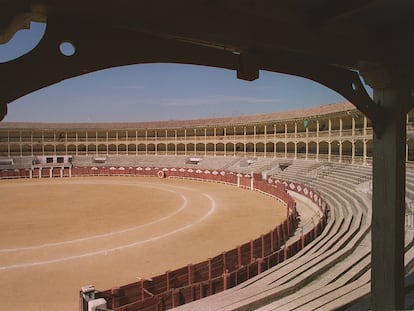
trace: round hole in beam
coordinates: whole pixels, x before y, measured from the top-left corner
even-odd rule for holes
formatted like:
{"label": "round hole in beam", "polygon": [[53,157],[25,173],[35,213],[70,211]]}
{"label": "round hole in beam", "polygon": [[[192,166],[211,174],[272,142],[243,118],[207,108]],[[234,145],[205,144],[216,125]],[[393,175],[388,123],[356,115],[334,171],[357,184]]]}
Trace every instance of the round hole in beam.
{"label": "round hole in beam", "polygon": [[68,41],[64,41],[60,44],[59,49],[62,55],[69,57],[74,55],[76,51],[76,49],[73,43]]}

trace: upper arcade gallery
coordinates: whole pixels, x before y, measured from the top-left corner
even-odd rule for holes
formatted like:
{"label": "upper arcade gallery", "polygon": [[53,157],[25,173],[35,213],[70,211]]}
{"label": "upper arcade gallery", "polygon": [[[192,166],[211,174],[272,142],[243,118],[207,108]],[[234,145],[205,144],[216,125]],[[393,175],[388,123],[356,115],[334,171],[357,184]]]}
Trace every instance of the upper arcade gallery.
{"label": "upper arcade gallery", "polygon": [[[227,118],[133,123],[80,123],[76,124],[54,123],[0,123],[0,157],[12,157],[56,155],[162,155],[235,156],[261,156],[268,157],[323,160],[341,162],[367,164],[371,164],[373,132],[370,120],[349,103],[339,103],[322,106],[285,112]],[[407,143],[406,160],[414,160],[414,133],[413,129],[414,111],[410,111],[407,117]]]}

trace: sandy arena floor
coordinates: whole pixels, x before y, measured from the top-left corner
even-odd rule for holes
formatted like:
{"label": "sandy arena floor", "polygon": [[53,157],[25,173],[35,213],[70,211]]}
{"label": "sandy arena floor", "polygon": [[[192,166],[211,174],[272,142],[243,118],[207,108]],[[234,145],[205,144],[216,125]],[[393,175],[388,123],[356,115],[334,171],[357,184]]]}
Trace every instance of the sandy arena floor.
{"label": "sandy arena floor", "polygon": [[240,189],[236,187],[213,183],[153,178],[123,177],[102,177],[98,178],[85,178],[14,180],[0,180],[0,279],[1,285],[0,298],[2,310],[15,311],[29,310],[62,311],[78,311],[78,293],[81,286],[91,284],[99,290],[136,281],[138,277],[150,277],[193,263],[199,262],[228,250],[268,232],[285,218],[286,210],[275,200],[258,192]]}

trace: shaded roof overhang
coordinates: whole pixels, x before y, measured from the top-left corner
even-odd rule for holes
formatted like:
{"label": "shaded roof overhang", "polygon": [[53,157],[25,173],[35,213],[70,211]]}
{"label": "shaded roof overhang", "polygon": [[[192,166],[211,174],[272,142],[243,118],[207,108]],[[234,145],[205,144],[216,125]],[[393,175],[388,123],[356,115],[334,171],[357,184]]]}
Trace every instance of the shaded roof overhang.
{"label": "shaded roof overhang", "polygon": [[[160,62],[196,64],[236,70],[239,78],[253,80],[257,78],[261,69],[306,77],[337,91],[353,103],[368,116],[375,108],[356,103],[369,100],[357,73],[362,73],[366,81],[374,87],[382,86],[395,82],[394,76],[406,83],[412,83],[414,45],[411,39],[414,23],[414,3],[410,1],[359,0],[345,1],[320,0],[264,1],[207,1],[201,0],[165,1],[95,1],[1,0],[0,23],[0,43],[6,43],[18,29],[28,27],[30,20],[47,22],[47,30],[39,45],[31,52],[15,60],[0,65],[0,82],[3,87],[0,97],[0,102],[6,114],[6,105],[16,99],[33,91],[71,77],[106,68],[132,64]],[[59,51],[59,44],[65,41],[71,41],[77,50],[73,57],[64,56]]]}

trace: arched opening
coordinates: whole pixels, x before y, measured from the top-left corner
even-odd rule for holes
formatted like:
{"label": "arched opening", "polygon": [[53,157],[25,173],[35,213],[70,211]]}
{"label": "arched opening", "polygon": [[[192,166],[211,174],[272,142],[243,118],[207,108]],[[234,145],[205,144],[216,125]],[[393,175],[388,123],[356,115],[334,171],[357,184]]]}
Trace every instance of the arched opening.
{"label": "arched opening", "polygon": [[183,154],[185,154],[185,144],[181,143],[177,144],[177,154],[185,155]]}
{"label": "arched opening", "polygon": [[342,162],[351,163],[352,163],[352,143],[349,141],[343,141],[342,144]]}
{"label": "arched opening", "polygon": [[13,156],[20,156],[20,145],[16,144],[10,144],[10,155]]}
{"label": "arched opening", "polygon": [[[70,144],[68,145],[67,146],[68,154],[75,155],[76,151],[76,146],[74,144]],[[35,147],[34,149],[34,153],[37,154],[36,150],[35,152]]]}
{"label": "arched opening", "polygon": [[216,155],[224,155],[224,145],[223,143],[220,143],[216,144]]}
{"label": "arched opening", "polygon": [[166,145],[164,143],[161,143],[157,144],[157,154],[166,154]]}
{"label": "arched opening", "polygon": [[108,152],[107,145],[103,144],[99,144],[98,147],[98,153],[101,154],[107,154]]}
{"label": "arched opening", "polygon": [[198,154],[204,154],[205,152],[205,144],[203,143],[197,143],[196,147],[197,153]]}
{"label": "arched opening", "polygon": [[[54,146],[49,144],[45,144],[47,145],[44,145],[44,150],[45,154],[49,155],[53,155],[54,153]],[[21,147],[17,146],[18,147],[18,151],[13,149],[10,149],[14,151],[14,153],[19,152],[20,152],[20,148]]]}
{"label": "arched opening", "polygon": [[306,146],[305,142],[298,142],[297,145],[297,158],[305,159],[306,157]]}
{"label": "arched opening", "polygon": [[247,143],[246,146],[246,154],[249,155],[253,155],[254,151],[254,144],[252,143]]}
{"label": "arched opening", "polygon": [[264,156],[265,146],[266,145],[262,142],[260,142],[256,144],[256,156]]}
{"label": "arched opening", "polygon": [[88,151],[89,155],[91,153],[96,153],[96,145],[94,144],[88,144]]}
{"label": "arched opening", "polygon": [[133,155],[136,151],[136,144],[128,144],[128,153],[133,153]]}
{"label": "arched opening", "polygon": [[244,144],[242,143],[237,143],[235,147],[236,149],[236,155],[240,156],[244,155]]}
{"label": "arched opening", "polygon": [[[23,144],[22,147],[22,151],[23,155],[31,155],[32,148],[31,145],[27,144]],[[65,152],[65,150],[66,150],[64,145],[63,145],[59,145],[60,149],[63,146]],[[1,155],[1,151],[0,153]]]}
{"label": "arched opening", "polygon": [[170,142],[167,146],[167,154],[174,154],[175,152],[175,144],[171,143]]}
{"label": "arched opening", "polygon": [[287,157],[294,157],[295,155],[295,144],[292,142],[290,142],[286,144],[287,152]]}
{"label": "arched opening", "polygon": [[187,146],[187,155],[194,155],[196,154],[195,145],[194,143],[188,143]]}
{"label": "arched opening", "polygon": [[[57,144],[56,147],[56,155],[65,155],[66,153],[66,148],[64,144]],[[27,152],[23,152],[24,155]]]}
{"label": "arched opening", "polygon": [[212,153],[214,152],[214,144],[212,143],[208,143],[206,146],[207,152]]}
{"label": "arched opening", "polygon": [[118,147],[118,154],[126,154],[126,150],[127,150],[126,144],[119,144]]}
{"label": "arched opening", "polygon": [[319,159],[324,160],[328,160],[329,145],[328,142],[324,141],[323,141],[319,143]]}
{"label": "arched opening", "polygon": [[145,154],[146,152],[146,145],[144,144],[138,144],[138,153],[141,154]]}
{"label": "arched opening", "polygon": [[[39,143],[34,143],[33,146],[33,151],[34,155],[41,155],[43,150],[42,147],[43,146]],[[69,145],[68,148],[71,147],[73,147],[73,152],[75,152],[76,148],[74,145]],[[7,146],[6,149],[7,151]]]}
{"label": "arched opening", "polygon": [[285,157],[285,143],[281,142],[277,142],[279,143],[276,143],[276,153],[277,157]]}
{"label": "arched opening", "polygon": [[335,140],[331,142],[331,161],[334,161],[339,162],[339,141]]}
{"label": "arched opening", "polygon": [[116,154],[117,149],[115,144],[109,144],[108,147],[108,154]]}
{"label": "arched opening", "polygon": [[271,156],[269,157],[273,156],[274,152],[274,144],[273,142],[269,142],[267,143],[266,144],[266,156]]}
{"label": "arched opening", "polygon": [[317,143],[314,141],[310,141],[308,144],[308,159],[316,159],[317,149]]}
{"label": "arched opening", "polygon": [[8,148],[6,144],[0,144],[0,156],[4,156],[7,157],[8,155]]}
{"label": "arched opening", "polygon": [[234,144],[232,143],[227,143],[226,146],[226,154],[229,155],[233,155],[235,150],[234,149]]}
{"label": "arched opening", "polygon": [[[84,144],[79,144],[78,147],[78,155],[86,155],[86,145]],[[45,149],[45,153],[48,153],[47,149],[45,147],[44,151]]]}
{"label": "arched opening", "polygon": [[151,143],[147,145],[147,153],[150,154],[155,154],[155,144]]}

